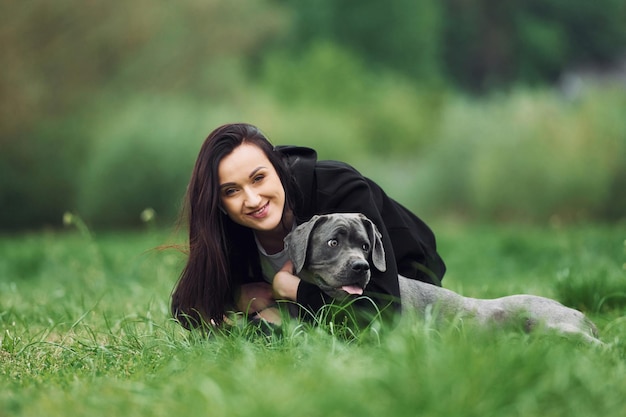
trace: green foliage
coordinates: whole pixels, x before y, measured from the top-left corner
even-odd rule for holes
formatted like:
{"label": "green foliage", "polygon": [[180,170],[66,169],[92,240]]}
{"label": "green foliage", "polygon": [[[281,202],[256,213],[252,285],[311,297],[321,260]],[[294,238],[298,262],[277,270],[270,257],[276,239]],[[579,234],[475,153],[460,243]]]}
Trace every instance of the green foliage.
{"label": "green foliage", "polygon": [[[0,409],[7,416],[191,415],[244,416],[263,414],[275,416],[382,415],[507,415],[578,416],[623,414],[626,364],[625,299],[588,313],[598,325],[607,348],[588,346],[551,334],[526,335],[512,329],[500,331],[480,330],[460,321],[438,326],[424,318],[407,316],[393,328],[370,328],[360,332],[330,325],[322,316],[316,326],[295,322],[287,323],[280,332],[266,333],[253,326],[234,327],[230,332],[214,332],[208,337],[197,332],[187,332],[169,319],[168,298],[184,257],[174,250],[150,251],[151,247],[176,238],[155,232],[94,234],[82,229],[76,232],[32,234],[0,239]],[[625,256],[622,232],[616,228],[597,226],[546,230],[539,228],[468,226],[447,223],[435,228],[449,271],[443,285],[473,296],[497,296],[519,290],[561,298],[560,284],[566,278],[565,268],[586,278],[570,282],[570,288],[580,293],[590,289],[589,281],[603,282],[597,267],[601,262],[616,279]]]}
{"label": "green foliage", "polygon": [[607,0],[596,2],[551,0],[494,2],[484,0],[469,2],[458,0],[447,0],[444,14],[443,63],[451,82],[458,86],[471,91],[487,92],[495,88],[521,85],[540,85],[555,82],[567,69],[582,65],[615,63],[623,52],[626,41],[626,32],[623,22],[626,17],[626,7],[621,0]]}
{"label": "green foliage", "polygon": [[0,228],[7,230],[20,229],[35,225],[43,225],[58,224],[63,212],[74,205],[76,173],[87,150],[87,142],[83,139],[85,121],[75,115],[63,121],[47,119],[12,136],[4,144],[0,135],[0,145],[2,149],[0,153]]}
{"label": "green foliage", "polygon": [[[327,119],[340,108],[342,122],[350,131],[346,134],[332,138],[330,142],[335,150],[340,141],[345,149],[345,154],[374,153],[378,155],[390,155],[421,148],[433,141],[440,120],[439,116],[448,94],[442,90],[418,89],[408,80],[389,72],[375,71],[365,65],[363,61],[346,50],[331,43],[314,43],[308,48],[303,49],[295,59],[292,55],[278,54],[270,57],[262,71],[261,84],[287,105],[297,104],[305,108],[319,108],[329,113],[320,117]],[[312,115],[310,124],[322,125],[326,121]],[[313,138],[310,143],[324,143],[324,138]]]}
{"label": "green foliage", "polygon": [[616,118],[626,110],[625,96],[621,93],[591,91],[575,102],[564,102],[562,97],[553,94],[520,90],[510,95],[497,95],[481,103],[459,100],[447,107],[440,132],[440,141],[435,144],[425,159],[415,200],[440,211],[443,207],[462,216],[473,218],[527,219],[533,221],[564,221],[593,217],[608,217],[609,213],[615,214],[617,219],[622,218],[626,208],[615,186],[624,182],[623,163],[626,152],[626,125]]}
{"label": "green foliage", "polygon": [[[140,213],[147,208],[152,208],[163,221],[170,222],[178,213],[201,138],[197,136],[200,131],[199,120],[193,120],[198,111],[186,112],[185,106],[190,104],[171,103],[166,104],[139,98],[126,103],[115,113],[115,124],[104,124],[94,132],[90,151],[78,180],[77,210],[90,224],[100,227],[121,227],[140,224]],[[156,116],[166,114],[167,118]]]}
{"label": "green foliage", "polygon": [[[233,96],[233,91],[242,88],[243,61],[261,53],[264,47],[285,26],[284,15],[267,1],[218,1],[186,0],[175,4],[167,1],[138,1],[121,5],[99,0],[91,2],[89,8],[74,0],[60,0],[54,3],[38,0],[2,4],[0,41],[4,50],[0,62],[3,69],[0,78],[0,226],[4,230],[57,224],[63,212],[76,207],[80,176],[88,159],[87,170],[106,169],[89,167],[95,157],[87,152],[101,145],[91,143],[105,120],[115,125],[119,106],[125,107],[140,97],[150,96],[152,100],[168,100],[174,97],[201,97],[214,103]],[[108,138],[114,141],[128,140],[139,132],[120,132],[121,138]],[[147,199],[139,197],[127,210],[135,210]],[[124,155],[125,163],[135,163],[134,156]],[[97,221],[106,225],[119,216]],[[130,143],[128,149],[133,151],[142,146]],[[165,180],[169,181],[177,174],[165,174]],[[139,176],[150,176],[150,172],[135,172]],[[124,195],[140,192],[137,187]],[[127,175],[126,180],[132,184],[133,176]],[[150,140],[141,133],[143,143]],[[128,224],[128,217],[121,224]]]}
{"label": "green foliage", "polygon": [[[93,1],[88,9],[75,0],[59,0],[53,4],[42,0],[25,3],[4,3],[0,22],[5,29],[0,35],[6,50],[0,59],[4,70],[0,79],[2,116],[10,126],[36,121],[42,114],[60,116],[78,108],[94,94],[100,96],[114,90],[134,95],[139,92],[166,93],[186,91],[199,96],[217,95],[230,87],[220,77],[229,70],[229,62],[257,54],[273,36],[281,31],[285,24],[282,12],[264,0],[244,0],[216,1],[186,0],[178,2],[140,0],[120,5],[101,0]],[[241,30],[242,23],[247,30]]]}
{"label": "green foliage", "polygon": [[441,3],[433,0],[392,0],[387,2],[346,0],[339,2],[329,0],[287,1],[295,13],[295,23],[292,27],[293,36],[297,41],[291,42],[295,51],[317,41],[330,41],[358,55],[374,68],[392,68],[405,75],[426,82],[435,82],[439,80],[440,67],[441,23],[442,18]]}
{"label": "green foliage", "polygon": [[449,86],[478,90],[554,79],[575,63],[608,64],[620,54],[626,39],[623,1],[582,2],[578,1],[484,2],[394,0],[390,3],[345,1],[187,0],[176,2],[142,0],[120,5],[98,0],[86,8],[75,0],[10,2],[0,6],[0,42],[5,50],[0,59],[0,226],[3,231],[58,226],[64,211],[79,213],[89,225],[118,227],[140,225],[139,213],[151,207],[160,223],[173,221],[200,142],[215,126],[242,120],[256,124],[278,144],[298,144],[317,148],[321,157],[346,160],[376,179],[411,206],[439,212],[456,211],[472,217],[541,221],[555,214],[564,219],[583,217],[618,219],[624,216],[626,177],[623,140],[624,93],[622,87],[587,92],[572,104],[549,92],[520,92],[465,98]]}
{"label": "green foliage", "polygon": [[626,30],[623,24],[626,14],[625,2],[618,0],[607,0],[596,2],[551,0],[494,2],[485,0],[475,1],[447,0],[442,2],[429,0],[414,1],[398,0],[383,3],[374,0],[352,1],[309,0],[285,2],[295,11],[295,23],[292,27],[293,50],[297,50],[317,40],[331,41],[351,50],[373,67],[391,69],[422,83],[438,83],[444,80],[456,86],[473,91],[488,91],[492,88],[520,84],[541,84],[554,81],[569,67],[580,64],[615,62],[623,52],[626,41]]}
{"label": "green foliage", "polygon": [[328,104],[334,106],[354,105],[369,97],[369,90],[377,79],[372,72],[368,72],[362,61],[347,49],[339,47],[332,43],[326,42],[318,42],[300,51],[296,57],[279,51],[264,61],[264,66],[261,73],[263,81],[274,94],[282,101],[287,103],[302,102],[308,102],[320,105]]}

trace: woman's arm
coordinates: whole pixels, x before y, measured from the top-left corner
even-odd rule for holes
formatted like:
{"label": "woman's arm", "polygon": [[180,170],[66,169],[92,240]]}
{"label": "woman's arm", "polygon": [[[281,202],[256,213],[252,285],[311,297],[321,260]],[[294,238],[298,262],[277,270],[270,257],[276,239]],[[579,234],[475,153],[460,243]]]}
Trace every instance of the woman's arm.
{"label": "woman's arm", "polygon": [[274,277],[272,284],[272,290],[276,299],[280,299],[296,301],[297,299],[298,288],[302,281],[297,276],[293,275],[293,264],[291,261],[287,261],[278,273]]}
{"label": "woman's arm", "polygon": [[271,285],[265,282],[253,282],[241,285],[236,301],[236,306],[238,310],[247,314],[258,312],[274,305],[275,304],[275,300]]}
{"label": "woman's arm", "polygon": [[288,260],[278,273],[274,277],[272,285],[276,299],[280,299],[294,301],[300,305],[305,307],[307,311],[315,312],[321,309],[323,306],[332,302],[332,298],[324,293],[318,286],[301,280],[300,278],[293,274],[293,263]]}
{"label": "woman's arm", "polygon": [[254,283],[243,284],[240,288],[240,292],[238,297],[236,306],[238,310],[253,318],[259,318],[274,324],[280,325],[282,320],[281,315],[277,307],[272,286],[265,282],[252,282]]}

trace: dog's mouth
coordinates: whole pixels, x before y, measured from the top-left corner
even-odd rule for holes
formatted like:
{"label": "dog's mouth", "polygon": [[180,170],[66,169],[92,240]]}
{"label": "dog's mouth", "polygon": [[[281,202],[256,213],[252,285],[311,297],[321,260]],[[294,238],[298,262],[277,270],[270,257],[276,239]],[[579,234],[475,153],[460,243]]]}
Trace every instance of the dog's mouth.
{"label": "dog's mouth", "polygon": [[317,285],[328,294],[335,298],[343,298],[347,295],[363,295],[364,291],[364,283],[338,284],[332,285],[320,279],[321,277],[318,276]]}
{"label": "dog's mouth", "polygon": [[311,273],[312,271],[302,270],[308,272],[308,274],[301,274],[300,277],[306,281],[310,282],[318,286],[329,295],[334,298],[343,298],[348,295],[363,295],[364,289],[367,285],[369,281],[369,276],[361,277],[357,279],[352,278],[344,279],[327,280],[321,275],[317,273]]}
{"label": "dog's mouth", "polygon": [[363,293],[363,289],[361,286],[354,284],[350,284],[352,285],[344,285],[339,288],[349,294],[360,295],[364,294]]}

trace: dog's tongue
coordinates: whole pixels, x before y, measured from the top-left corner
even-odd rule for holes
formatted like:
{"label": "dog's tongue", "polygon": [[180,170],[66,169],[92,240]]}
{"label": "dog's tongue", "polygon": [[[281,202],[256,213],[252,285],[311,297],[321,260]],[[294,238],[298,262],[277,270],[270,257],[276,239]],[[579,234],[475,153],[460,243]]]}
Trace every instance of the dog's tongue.
{"label": "dog's tongue", "polygon": [[340,288],[349,294],[353,294],[362,295],[363,293],[363,289],[360,287],[356,285],[345,285]]}

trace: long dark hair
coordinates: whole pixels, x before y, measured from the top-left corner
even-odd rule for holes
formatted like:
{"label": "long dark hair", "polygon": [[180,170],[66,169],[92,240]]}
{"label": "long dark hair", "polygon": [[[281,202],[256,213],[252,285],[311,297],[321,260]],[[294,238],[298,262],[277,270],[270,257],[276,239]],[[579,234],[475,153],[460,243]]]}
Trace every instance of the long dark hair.
{"label": "long dark hair", "polygon": [[234,305],[235,291],[240,284],[250,276],[260,276],[261,272],[252,230],[237,224],[220,210],[220,202],[218,169],[220,161],[243,143],[252,144],[259,147],[271,162],[277,173],[285,190],[285,210],[293,209],[297,188],[279,153],[259,129],[252,125],[243,123],[222,125],[211,132],[202,145],[193,170],[184,201],[183,220],[188,223],[189,241],[189,253],[187,261],[173,292],[171,308],[173,316],[186,328],[197,327],[212,322],[218,325],[222,323],[224,313]]}

